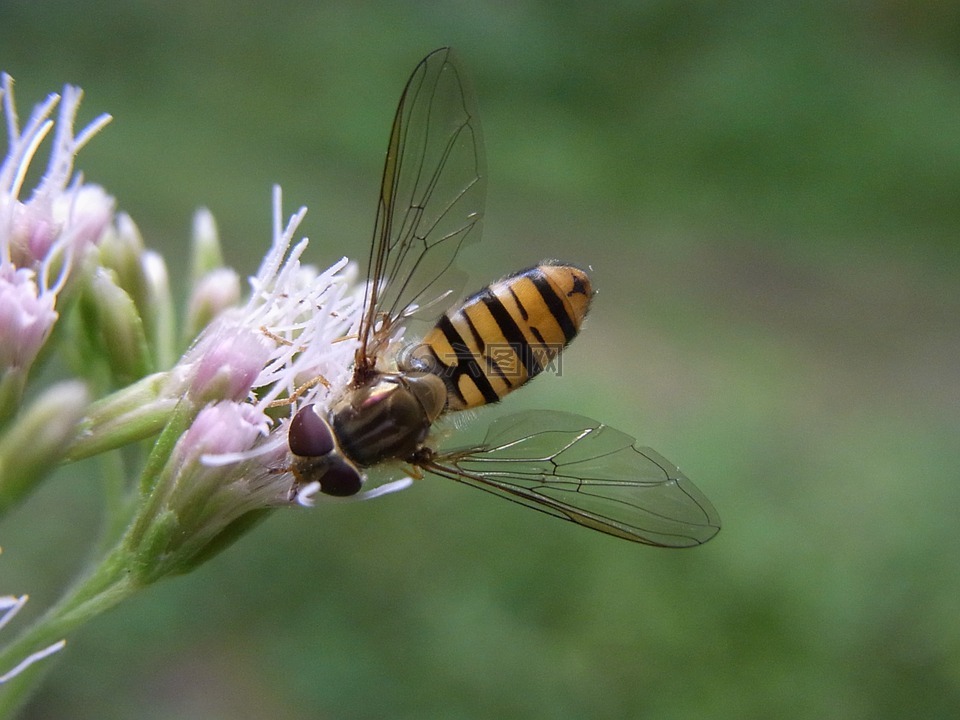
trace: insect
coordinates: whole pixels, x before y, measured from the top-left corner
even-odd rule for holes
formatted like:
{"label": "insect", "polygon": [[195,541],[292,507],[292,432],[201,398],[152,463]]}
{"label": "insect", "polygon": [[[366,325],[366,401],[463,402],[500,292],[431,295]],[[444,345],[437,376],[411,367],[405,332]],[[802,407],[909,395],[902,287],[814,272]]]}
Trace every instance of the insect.
{"label": "insect", "polygon": [[[499,280],[452,308],[450,288],[456,284],[455,258],[463,246],[479,238],[486,177],[479,122],[473,94],[450,48],[430,52],[415,68],[402,94],[390,134],[368,266],[368,276],[352,380],[326,412],[312,404],[299,408],[289,425],[288,439],[296,488],[317,482],[321,493],[344,497],[360,492],[367,471],[391,463],[417,478],[427,473],[461,482],[557,517],[631,541],[665,547],[687,547],[704,543],[719,531],[719,517],[710,502],[673,464],[627,435],[592,419],[559,411],[520,412],[493,422],[483,443],[455,449],[438,449],[430,432],[443,415],[496,402],[549,365],[578,332],[594,292],[585,271],[551,261]],[[420,343],[398,353],[393,340],[411,318],[441,312],[441,303],[447,308]]]}

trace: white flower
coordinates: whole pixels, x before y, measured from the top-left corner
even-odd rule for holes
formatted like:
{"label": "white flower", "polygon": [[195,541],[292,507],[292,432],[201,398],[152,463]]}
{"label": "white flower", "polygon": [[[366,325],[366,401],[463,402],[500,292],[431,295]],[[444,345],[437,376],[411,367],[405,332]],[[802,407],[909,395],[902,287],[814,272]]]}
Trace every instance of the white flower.
{"label": "white flower", "polygon": [[202,333],[180,363],[181,373],[186,379],[186,388],[195,398],[240,400],[247,399],[261,414],[281,396],[295,396],[300,387],[322,378],[313,391],[291,402],[291,414],[307,398],[314,403],[325,403],[329,398],[331,388],[343,387],[349,377],[356,346],[355,338],[359,324],[362,300],[353,283],[353,274],[345,258],[323,271],[301,264],[300,259],[307,246],[305,239],[292,246],[293,237],[305,213],[304,207],[282,227],[281,190],[274,188],[274,235],[272,245],[256,275],[250,278],[251,294],[245,305],[222,310]]}

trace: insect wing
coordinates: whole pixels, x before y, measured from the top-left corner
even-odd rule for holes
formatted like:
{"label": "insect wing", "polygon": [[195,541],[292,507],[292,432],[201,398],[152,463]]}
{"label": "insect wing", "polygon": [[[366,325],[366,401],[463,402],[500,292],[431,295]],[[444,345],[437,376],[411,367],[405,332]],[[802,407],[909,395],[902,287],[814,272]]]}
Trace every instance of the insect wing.
{"label": "insect wing", "polygon": [[567,520],[628,540],[663,547],[689,547],[705,543],[720,530],[720,518],[711,503],[677,467],[649,448],[637,447],[633,438],[615,429],[585,417],[561,412],[528,411],[500,419],[490,427],[484,444],[472,449],[439,453],[425,469]]}
{"label": "insect wing", "polygon": [[368,268],[368,279],[357,359],[358,370],[370,369],[389,331],[401,317],[413,315],[417,306],[429,305],[433,318],[444,310],[433,302],[451,288],[452,280],[440,277],[450,268],[462,244],[478,239],[485,196],[486,172],[479,118],[473,93],[450,48],[442,48],[425,57],[415,69],[404,90],[391,129]]}

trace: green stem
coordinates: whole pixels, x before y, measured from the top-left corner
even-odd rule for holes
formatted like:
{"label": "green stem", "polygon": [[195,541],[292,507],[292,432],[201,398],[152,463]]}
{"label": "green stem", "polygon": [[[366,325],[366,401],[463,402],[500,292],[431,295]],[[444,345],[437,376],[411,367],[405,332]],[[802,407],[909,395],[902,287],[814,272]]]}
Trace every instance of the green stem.
{"label": "green stem", "polygon": [[[90,573],[80,581],[53,607],[26,629],[12,642],[0,651],[0,673],[8,671],[29,655],[60,640],[92,618],[109,609],[135,592],[140,587],[129,570],[129,552],[121,543]],[[38,664],[32,665],[0,687],[0,720],[14,717],[38,684],[50,660],[41,660]]]}
{"label": "green stem", "polygon": [[95,551],[96,555],[104,554],[119,543],[131,521],[136,509],[134,504],[137,500],[129,491],[127,480],[126,461],[124,455],[137,456],[139,448],[125,448],[119,451],[104,453],[98,457],[103,484],[104,509],[103,516],[105,523]]}
{"label": "green stem", "polygon": [[[89,620],[112,607],[163,574],[155,571],[148,579],[143,556],[156,560],[144,545],[144,536],[160,525],[154,535],[162,535],[164,521],[169,521],[169,515],[160,512],[168,490],[166,486],[156,487],[157,477],[161,472],[179,435],[183,433],[196,411],[190,403],[182,402],[174,409],[173,417],[164,429],[144,470],[141,507],[114,548],[54,606],[24,631],[9,645],[0,650],[0,674],[6,672],[30,655],[57,642]],[[0,687],[0,720],[13,717],[37,686],[49,661],[45,659],[29,667]],[[107,532],[114,534],[116,528],[108,528]]]}

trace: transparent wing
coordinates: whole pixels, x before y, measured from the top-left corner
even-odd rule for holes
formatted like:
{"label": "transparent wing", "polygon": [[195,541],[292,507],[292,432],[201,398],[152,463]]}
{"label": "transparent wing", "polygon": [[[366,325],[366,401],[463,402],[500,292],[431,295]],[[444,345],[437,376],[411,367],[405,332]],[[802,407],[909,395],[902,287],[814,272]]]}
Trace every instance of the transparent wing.
{"label": "transparent wing", "polygon": [[491,425],[484,443],[476,448],[438,453],[421,466],[430,472],[462,482],[563,519],[628,540],[663,547],[689,547],[705,543],[720,530],[720,518],[710,502],[677,467],[649,448],[636,447],[634,438],[601,423],[582,416],[554,411],[529,411],[505,417]]}
{"label": "transparent wing", "polygon": [[369,262],[368,278],[356,368],[359,375],[371,371],[381,348],[398,319],[416,314],[416,308],[429,304],[433,319],[445,309],[434,302],[456,282],[448,276],[442,279],[462,245],[479,237],[485,194],[486,174],[480,128],[474,95],[450,48],[440,48],[423,59],[414,70],[402,94],[390,135]]}

